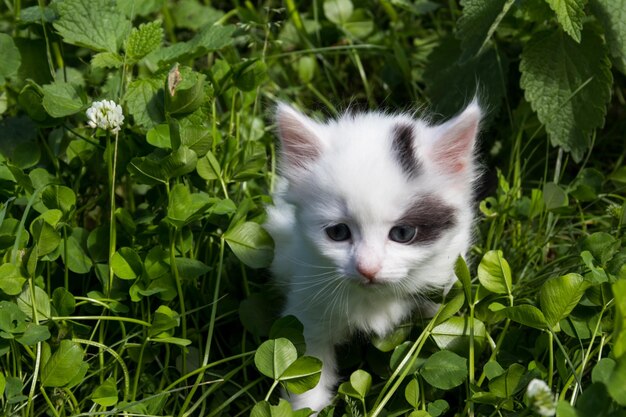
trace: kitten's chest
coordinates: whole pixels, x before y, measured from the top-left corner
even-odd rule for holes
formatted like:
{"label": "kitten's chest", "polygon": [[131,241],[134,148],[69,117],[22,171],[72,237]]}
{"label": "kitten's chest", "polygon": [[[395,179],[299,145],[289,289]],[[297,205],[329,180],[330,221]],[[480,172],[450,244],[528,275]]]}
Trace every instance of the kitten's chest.
{"label": "kitten's chest", "polygon": [[355,297],[352,301],[352,307],[347,317],[350,329],[356,329],[382,336],[390,332],[397,324],[410,315],[413,308],[415,307],[412,301],[395,296],[383,296],[374,293],[369,296],[361,296]]}

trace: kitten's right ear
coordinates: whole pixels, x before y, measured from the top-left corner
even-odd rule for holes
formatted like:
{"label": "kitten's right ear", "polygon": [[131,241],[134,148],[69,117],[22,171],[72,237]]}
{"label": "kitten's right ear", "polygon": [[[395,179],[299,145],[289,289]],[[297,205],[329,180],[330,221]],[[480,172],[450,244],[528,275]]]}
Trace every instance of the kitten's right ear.
{"label": "kitten's right ear", "polygon": [[281,154],[283,166],[289,171],[306,169],[309,164],[314,161],[322,154],[323,143],[318,134],[319,127],[318,124],[290,106],[280,102],[277,107],[276,116],[276,121],[281,142]]}

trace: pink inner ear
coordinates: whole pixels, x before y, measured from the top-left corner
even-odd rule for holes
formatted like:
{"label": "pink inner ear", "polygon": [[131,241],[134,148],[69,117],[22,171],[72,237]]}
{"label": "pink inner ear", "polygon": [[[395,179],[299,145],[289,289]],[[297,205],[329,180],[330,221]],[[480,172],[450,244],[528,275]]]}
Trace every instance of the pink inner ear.
{"label": "pink inner ear", "polygon": [[433,156],[435,161],[451,173],[459,173],[464,171],[467,167],[473,155],[473,148],[478,131],[480,119],[480,110],[477,105],[471,104],[463,113],[443,125],[439,127],[440,131],[440,136],[434,145]]}
{"label": "pink inner ear", "polygon": [[306,124],[305,117],[296,113],[292,108],[287,109],[281,108],[278,115],[278,129],[282,144],[282,157],[289,167],[293,167],[304,168],[309,163],[318,158],[321,154],[320,143],[317,137]]}

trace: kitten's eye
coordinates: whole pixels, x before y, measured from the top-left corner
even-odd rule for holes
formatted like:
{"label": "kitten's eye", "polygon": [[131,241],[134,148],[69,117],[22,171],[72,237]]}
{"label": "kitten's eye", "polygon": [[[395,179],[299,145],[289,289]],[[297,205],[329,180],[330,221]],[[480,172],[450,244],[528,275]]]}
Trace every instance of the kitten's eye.
{"label": "kitten's eye", "polygon": [[335,241],[345,241],[351,239],[351,232],[348,226],[344,223],[340,223],[335,225],[327,227],[325,231],[329,238]]}
{"label": "kitten's eye", "polygon": [[414,226],[400,225],[392,228],[389,233],[389,238],[393,241],[400,243],[408,243],[412,241],[415,237],[417,233],[417,229]]}

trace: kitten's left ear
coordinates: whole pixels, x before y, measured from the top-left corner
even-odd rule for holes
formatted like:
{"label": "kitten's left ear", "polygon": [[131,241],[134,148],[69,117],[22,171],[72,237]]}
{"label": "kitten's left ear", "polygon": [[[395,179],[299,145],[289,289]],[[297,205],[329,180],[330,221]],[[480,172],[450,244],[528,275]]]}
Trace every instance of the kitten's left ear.
{"label": "kitten's left ear", "polygon": [[323,144],[319,134],[319,125],[314,121],[287,104],[279,103],[276,113],[276,121],[281,142],[281,152],[282,160],[287,176],[294,171],[305,170],[309,164],[319,157],[323,148]]}
{"label": "kitten's left ear", "polygon": [[479,129],[479,125],[482,117],[482,111],[476,99],[474,99],[460,114],[441,125],[434,128],[436,137],[435,141],[431,146],[431,157],[439,166],[447,172],[452,174],[461,173],[467,170],[471,164],[473,157],[473,151]]}

